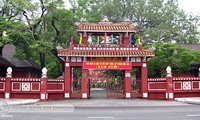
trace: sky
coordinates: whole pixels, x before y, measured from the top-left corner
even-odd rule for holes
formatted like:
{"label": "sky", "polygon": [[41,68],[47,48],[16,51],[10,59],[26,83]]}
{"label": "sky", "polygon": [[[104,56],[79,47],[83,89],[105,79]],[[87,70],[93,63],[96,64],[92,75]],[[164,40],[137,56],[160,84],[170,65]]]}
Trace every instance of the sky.
{"label": "sky", "polygon": [[179,8],[183,9],[183,11],[184,9],[186,13],[193,13],[195,15],[200,15],[200,0],[178,0],[179,2]]}

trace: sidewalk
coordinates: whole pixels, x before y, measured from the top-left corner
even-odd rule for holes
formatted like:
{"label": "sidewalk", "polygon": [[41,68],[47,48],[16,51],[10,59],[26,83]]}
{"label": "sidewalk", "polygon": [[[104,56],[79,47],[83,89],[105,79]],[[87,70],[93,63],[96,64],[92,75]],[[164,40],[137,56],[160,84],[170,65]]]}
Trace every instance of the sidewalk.
{"label": "sidewalk", "polygon": [[186,103],[192,104],[196,104],[200,105],[200,97],[189,97],[191,98],[187,97],[189,98],[175,98],[175,101]]}
{"label": "sidewalk", "polygon": [[22,105],[33,104],[39,102],[39,99],[0,99],[0,102],[4,101],[9,105]]}
{"label": "sidewalk", "polygon": [[135,98],[133,99],[76,99],[62,100],[58,100],[43,102],[39,102],[34,105],[72,105],[76,107],[131,107],[148,106],[177,106],[190,105],[185,103],[175,101],[159,100],[140,99]]}
{"label": "sidewalk", "polygon": [[75,99],[59,100],[55,100],[43,102],[39,102],[39,99],[1,99],[0,100],[1,103],[1,100],[5,101],[8,105],[26,105],[30,104],[39,105],[72,105],[76,107],[122,107],[141,106],[180,106],[184,105],[195,104],[200,105],[200,97],[194,97],[192,98],[175,98],[175,100],[173,101],[161,100],[143,99],[134,98],[132,99]]}

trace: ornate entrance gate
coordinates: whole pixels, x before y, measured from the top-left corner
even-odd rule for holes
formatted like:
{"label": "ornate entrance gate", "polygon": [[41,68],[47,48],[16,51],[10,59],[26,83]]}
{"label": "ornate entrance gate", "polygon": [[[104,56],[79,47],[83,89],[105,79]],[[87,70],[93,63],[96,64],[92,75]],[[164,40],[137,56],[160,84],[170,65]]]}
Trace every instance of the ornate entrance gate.
{"label": "ornate entrance gate", "polygon": [[[81,98],[85,99],[90,98],[90,83],[89,84],[90,79],[88,75],[88,69],[114,70],[124,70],[124,74],[122,78],[117,81],[106,81],[106,90],[108,98],[133,98],[135,93],[139,93],[134,89],[139,88],[140,95],[145,98],[148,98],[148,92],[147,69],[147,62],[148,58],[152,57],[155,55],[153,50],[147,50],[143,49],[140,40],[139,36],[137,41],[134,36],[136,31],[136,27],[129,23],[113,23],[106,20],[99,23],[94,23],[82,22],[77,25],[77,31],[80,37],[79,45],[74,44],[73,36],[70,40],[70,48],[62,49],[64,48],[59,48],[57,51],[58,56],[64,61],[64,73],[65,85],[64,94],[65,98],[72,98],[71,89],[72,79],[71,72],[71,67],[78,67],[76,66],[82,67],[81,88]],[[141,67],[140,71],[141,76],[140,81],[132,82],[135,84],[132,84],[131,77],[131,71],[132,67]],[[90,36],[95,36],[91,38],[94,43],[89,43],[88,41]],[[104,40],[99,39],[99,36],[104,36]],[[108,36],[110,36],[110,42],[108,42]]]}

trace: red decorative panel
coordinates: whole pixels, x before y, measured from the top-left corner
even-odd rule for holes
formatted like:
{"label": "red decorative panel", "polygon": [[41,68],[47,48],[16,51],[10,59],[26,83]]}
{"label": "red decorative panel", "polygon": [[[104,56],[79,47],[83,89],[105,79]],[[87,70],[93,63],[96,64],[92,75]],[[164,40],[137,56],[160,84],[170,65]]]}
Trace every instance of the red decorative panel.
{"label": "red decorative panel", "polygon": [[18,98],[23,99],[21,98],[30,99],[40,99],[40,94],[38,93],[11,93],[11,98]]}
{"label": "red decorative panel", "polygon": [[174,82],[174,90],[182,90],[182,82]]}
{"label": "red decorative panel", "polygon": [[31,91],[40,91],[40,83],[38,82],[32,82],[31,85]]}
{"label": "red decorative panel", "polygon": [[63,91],[64,89],[64,83],[48,83],[47,86],[47,91]]}
{"label": "red decorative panel", "polygon": [[21,89],[21,83],[19,82],[12,82],[12,90],[15,91],[20,91]]}
{"label": "red decorative panel", "polygon": [[199,90],[200,89],[199,85],[200,86],[198,81],[193,81],[192,84],[192,89],[195,90]]}
{"label": "red decorative panel", "polygon": [[166,95],[166,93],[164,92],[149,92],[148,94],[148,98],[153,99],[165,99]]}
{"label": "red decorative panel", "polygon": [[51,100],[65,99],[64,98],[64,94],[62,93],[49,93],[48,95],[48,99]]}
{"label": "red decorative panel", "polygon": [[5,83],[4,82],[0,82],[0,91],[4,91],[5,89]]}
{"label": "red decorative panel", "polygon": [[166,82],[149,82],[148,85],[148,89],[151,90],[166,90]]}
{"label": "red decorative panel", "polygon": [[106,69],[131,69],[132,67],[132,63],[130,62],[83,62],[83,69],[103,69],[101,68]]}

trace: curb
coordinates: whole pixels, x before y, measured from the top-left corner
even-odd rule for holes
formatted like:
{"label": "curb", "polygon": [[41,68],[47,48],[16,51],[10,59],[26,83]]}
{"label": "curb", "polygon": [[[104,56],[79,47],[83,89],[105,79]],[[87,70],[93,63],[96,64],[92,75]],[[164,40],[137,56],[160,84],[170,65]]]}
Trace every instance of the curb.
{"label": "curb", "polygon": [[200,105],[200,98],[175,98],[175,101],[186,103],[193,104]]}

